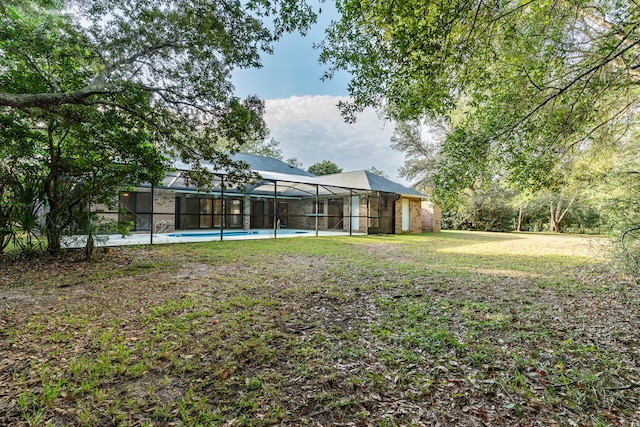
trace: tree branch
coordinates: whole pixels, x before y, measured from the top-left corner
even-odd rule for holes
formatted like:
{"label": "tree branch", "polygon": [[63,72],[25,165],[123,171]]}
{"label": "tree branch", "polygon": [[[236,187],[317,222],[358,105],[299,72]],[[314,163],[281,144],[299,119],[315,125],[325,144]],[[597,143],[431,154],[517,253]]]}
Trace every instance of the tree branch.
{"label": "tree branch", "polygon": [[[595,72],[620,57],[629,50],[637,48],[640,44],[640,40],[635,42],[625,47],[614,55],[609,55],[596,64],[579,74],[564,86],[556,89],[556,92],[550,95],[524,116],[513,126],[501,133],[499,136],[502,136],[516,128],[520,125],[525,122],[550,102],[569,90],[584,78]],[[618,47],[623,43],[621,42],[615,47]]]}
{"label": "tree branch", "polygon": [[121,89],[116,86],[107,84],[106,85],[107,77],[121,67],[133,64],[141,58],[151,56],[156,53],[170,47],[177,47],[178,38],[172,40],[168,40],[151,46],[147,46],[142,48],[133,54],[109,65],[99,72],[91,83],[84,87],[71,92],[53,93],[20,94],[0,92],[0,106],[4,106],[22,109],[32,107],[47,109],[48,107],[66,104],[88,105],[88,99],[95,95],[103,95],[113,93]]}

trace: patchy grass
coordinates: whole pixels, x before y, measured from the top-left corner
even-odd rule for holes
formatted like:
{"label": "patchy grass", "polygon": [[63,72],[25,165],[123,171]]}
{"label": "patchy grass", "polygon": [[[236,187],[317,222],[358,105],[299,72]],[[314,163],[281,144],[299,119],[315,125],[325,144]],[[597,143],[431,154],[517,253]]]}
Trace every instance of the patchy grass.
{"label": "patchy grass", "polygon": [[640,296],[629,280],[609,268],[606,241],[594,237],[449,232],[416,236],[381,236],[240,241],[118,249],[95,262],[60,260],[1,263],[0,279],[0,425],[64,426],[136,425],[327,425],[576,426],[638,426],[640,390]]}

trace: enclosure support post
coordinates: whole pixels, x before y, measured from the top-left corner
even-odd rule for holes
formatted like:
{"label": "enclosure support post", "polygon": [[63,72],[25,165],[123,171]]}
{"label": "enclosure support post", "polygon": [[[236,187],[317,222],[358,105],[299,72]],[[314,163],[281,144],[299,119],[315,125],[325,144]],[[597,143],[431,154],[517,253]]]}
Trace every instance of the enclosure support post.
{"label": "enclosure support post", "polygon": [[277,181],[274,181],[274,194],[273,215],[273,223],[274,239],[277,238],[278,214],[277,216],[277,212],[278,210],[277,189]]}
{"label": "enclosure support post", "polygon": [[225,218],[225,209],[224,188],[225,185],[224,180],[224,175],[220,175],[221,181],[221,211],[220,232],[220,241],[223,241],[224,226]]}
{"label": "enclosure support post", "polygon": [[352,233],[352,214],[353,194],[353,190],[350,190],[349,207],[349,234],[351,237]]}
{"label": "enclosure support post", "polygon": [[319,187],[320,186],[316,185],[316,198],[315,226],[315,235],[317,238],[319,234],[318,230],[319,212]]}
{"label": "enclosure support post", "polygon": [[151,199],[150,226],[150,245],[153,245],[154,220],[154,185],[152,182],[151,187],[151,195],[150,199]]}

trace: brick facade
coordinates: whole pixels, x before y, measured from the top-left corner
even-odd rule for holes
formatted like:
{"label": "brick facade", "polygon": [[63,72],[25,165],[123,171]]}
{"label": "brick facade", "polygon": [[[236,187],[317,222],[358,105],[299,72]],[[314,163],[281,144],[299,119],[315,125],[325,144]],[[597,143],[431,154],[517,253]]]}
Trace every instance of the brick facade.
{"label": "brick facade", "polygon": [[[422,216],[421,199],[415,198],[408,198],[400,197],[396,202],[396,206],[395,210],[396,214],[395,226],[396,234],[409,233],[421,233],[422,229]],[[403,231],[402,228],[403,213],[402,212],[403,200],[409,200],[409,229]]]}
{"label": "brick facade", "polygon": [[441,232],[441,210],[440,206],[432,202],[426,201],[422,201],[421,205],[422,225],[422,231],[431,232]]}
{"label": "brick facade", "polygon": [[153,210],[154,214],[152,220],[152,228],[154,232],[171,232],[175,231],[175,203],[176,201],[175,192],[163,189],[154,189],[153,206]]}

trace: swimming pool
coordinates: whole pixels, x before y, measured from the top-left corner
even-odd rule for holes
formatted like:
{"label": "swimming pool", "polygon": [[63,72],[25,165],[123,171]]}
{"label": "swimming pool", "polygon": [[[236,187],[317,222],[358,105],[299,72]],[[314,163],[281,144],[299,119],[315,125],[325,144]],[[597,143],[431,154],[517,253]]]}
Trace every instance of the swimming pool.
{"label": "swimming pool", "polygon": [[[250,236],[273,235],[273,230],[263,230],[249,230],[223,231],[223,237],[230,236]],[[177,232],[165,234],[163,235],[170,237],[200,237],[204,238],[215,237],[220,237],[220,231],[211,232],[207,231],[205,232]],[[311,233],[311,231],[297,230],[277,230],[277,235],[302,235]]]}

